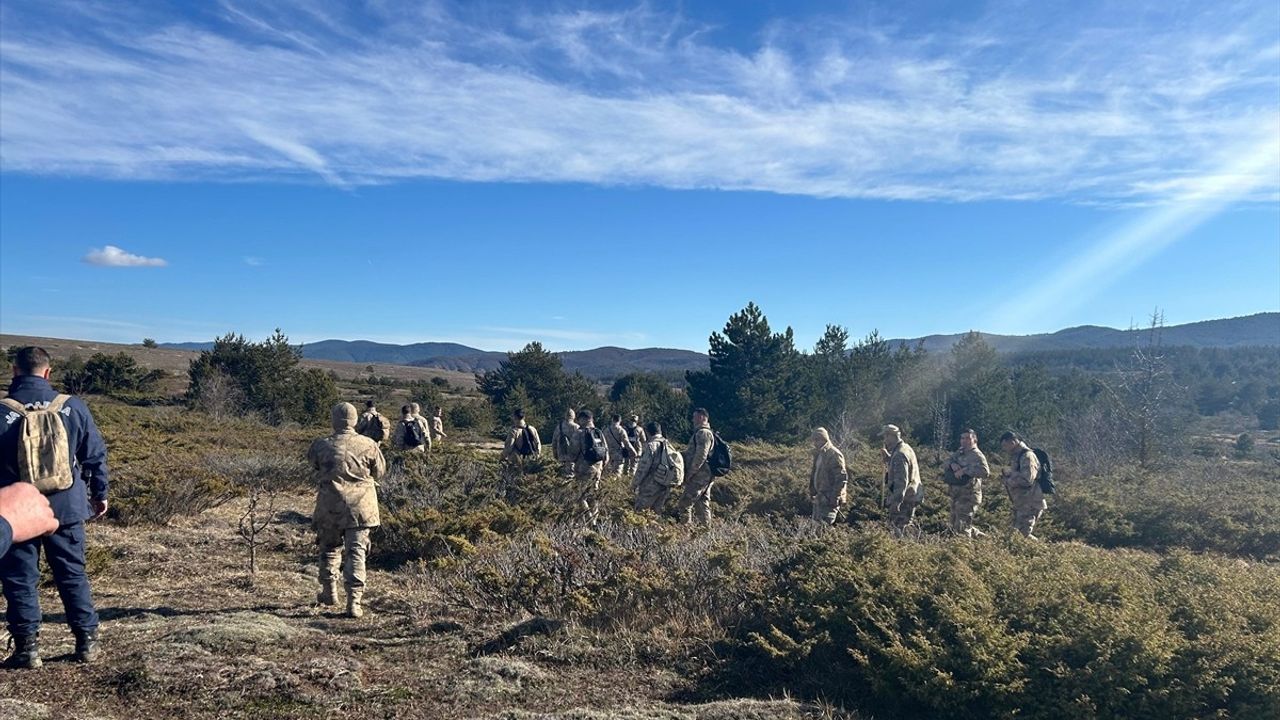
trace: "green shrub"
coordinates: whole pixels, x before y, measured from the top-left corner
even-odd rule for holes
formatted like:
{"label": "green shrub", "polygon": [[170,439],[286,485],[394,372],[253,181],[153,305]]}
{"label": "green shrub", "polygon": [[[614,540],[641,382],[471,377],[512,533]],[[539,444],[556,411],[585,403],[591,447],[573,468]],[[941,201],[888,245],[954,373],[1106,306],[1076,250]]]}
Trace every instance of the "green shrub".
{"label": "green shrub", "polygon": [[742,638],[742,666],[729,669],[763,692],[785,688],[857,704],[897,717],[1154,718],[1213,717],[1262,718],[1280,704],[1280,578],[1273,567],[1230,563],[1180,552],[1166,558],[1136,552],[1109,552],[1071,544],[1045,545],[1023,542],[897,543],[877,531],[810,542],[781,567],[753,628]]}

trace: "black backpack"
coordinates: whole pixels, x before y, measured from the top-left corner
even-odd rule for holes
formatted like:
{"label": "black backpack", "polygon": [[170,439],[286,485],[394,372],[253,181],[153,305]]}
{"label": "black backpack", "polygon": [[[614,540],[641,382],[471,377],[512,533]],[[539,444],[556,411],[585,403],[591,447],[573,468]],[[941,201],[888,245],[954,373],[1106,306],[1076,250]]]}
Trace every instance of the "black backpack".
{"label": "black backpack", "polygon": [[592,464],[600,462],[604,462],[608,454],[607,445],[604,437],[598,428],[593,427],[581,430],[585,437],[584,438],[583,459],[587,462]]}
{"label": "black backpack", "polygon": [[536,445],[534,439],[533,432],[531,428],[527,426],[523,428],[517,451],[519,455],[527,457],[534,454]]}
{"label": "black backpack", "polygon": [[1041,489],[1044,494],[1054,494],[1056,487],[1053,478],[1052,462],[1046,451],[1042,449],[1037,448],[1032,450],[1039,462],[1039,474],[1037,481]]}
{"label": "black backpack", "polygon": [[713,477],[722,477],[728,474],[732,469],[732,453],[728,444],[723,440],[719,434],[713,431],[714,442],[707,460],[707,464]]}
{"label": "black backpack", "polygon": [[381,442],[386,439],[389,431],[389,422],[382,414],[372,416],[366,429],[366,435],[377,442]]}
{"label": "black backpack", "polygon": [[406,447],[413,448],[421,446],[425,444],[426,440],[425,434],[419,422],[415,419],[410,419],[401,421],[404,427],[404,443]]}

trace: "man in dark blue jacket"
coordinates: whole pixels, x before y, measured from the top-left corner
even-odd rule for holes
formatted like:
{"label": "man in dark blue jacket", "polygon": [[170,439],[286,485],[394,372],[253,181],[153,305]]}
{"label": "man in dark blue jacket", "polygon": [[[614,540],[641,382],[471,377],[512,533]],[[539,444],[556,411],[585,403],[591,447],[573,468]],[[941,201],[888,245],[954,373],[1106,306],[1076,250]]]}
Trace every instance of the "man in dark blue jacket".
{"label": "man in dark blue jacket", "polygon": [[[108,478],[105,443],[86,405],[79,398],[68,399],[61,413],[68,437],[73,480],[70,488],[47,495],[60,527],[50,535],[13,545],[0,561],[0,581],[7,604],[6,620],[16,648],[4,665],[13,668],[40,668],[38,637],[42,618],[38,589],[39,576],[38,559],[43,548],[65,610],[67,621],[76,638],[75,660],[86,663],[96,658],[98,619],[85,570],[85,521],[103,516],[107,509]],[[58,394],[49,383],[50,357],[46,351],[37,347],[22,348],[14,359],[14,377],[7,396],[30,410],[47,406]],[[20,414],[0,405],[0,488],[20,481],[18,462]]]}

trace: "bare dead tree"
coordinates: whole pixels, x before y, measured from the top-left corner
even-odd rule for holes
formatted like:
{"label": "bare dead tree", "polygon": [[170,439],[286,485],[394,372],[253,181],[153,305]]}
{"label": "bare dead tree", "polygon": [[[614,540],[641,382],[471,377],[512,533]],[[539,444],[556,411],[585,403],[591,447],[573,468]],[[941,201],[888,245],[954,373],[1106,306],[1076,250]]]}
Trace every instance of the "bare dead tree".
{"label": "bare dead tree", "polygon": [[1163,342],[1164,314],[1157,308],[1151,315],[1146,330],[1139,335],[1125,367],[1118,370],[1106,386],[1119,412],[1119,426],[1115,429],[1127,442],[1141,467],[1149,467],[1163,456],[1165,448],[1174,436],[1180,409],[1180,400],[1184,389],[1177,385],[1166,357]]}
{"label": "bare dead tree", "polygon": [[260,454],[256,455],[221,455],[210,458],[210,462],[217,472],[227,477],[234,487],[246,497],[246,507],[238,522],[237,530],[247,547],[248,553],[249,585],[253,585],[256,579],[258,549],[261,543],[261,535],[274,520],[276,503],[282,491],[300,480],[305,471],[303,464],[297,459],[282,455]]}

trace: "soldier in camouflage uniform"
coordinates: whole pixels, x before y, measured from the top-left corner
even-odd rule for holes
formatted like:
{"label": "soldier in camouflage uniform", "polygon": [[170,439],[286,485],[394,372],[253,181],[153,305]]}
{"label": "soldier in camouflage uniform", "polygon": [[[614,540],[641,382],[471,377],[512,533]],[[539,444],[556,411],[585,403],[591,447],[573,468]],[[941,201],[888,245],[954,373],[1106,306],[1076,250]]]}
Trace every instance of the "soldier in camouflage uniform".
{"label": "soldier in camouflage uniform", "polygon": [[677,508],[680,515],[686,524],[691,524],[695,519],[702,524],[709,524],[711,517],[710,498],[714,479],[708,461],[715,440],[713,432],[709,424],[709,414],[705,408],[696,408],[693,413],[694,434],[691,438],[684,455],[685,467],[685,478],[684,489]]}
{"label": "soldier in camouflage uniform", "polygon": [[362,598],[365,587],[365,560],[370,547],[370,529],[380,524],[376,481],[386,472],[386,463],[378,443],[355,432],[357,417],[356,408],[348,403],[340,403],[333,408],[331,415],[334,434],[315,441],[309,449],[308,460],[313,468],[312,481],[318,486],[313,522],[321,555],[319,577],[321,588],[317,600],[324,605],[336,605],[335,583],[340,567],[347,595],[347,615],[356,618],[363,616]]}
{"label": "soldier in camouflage uniform", "polygon": [[844,455],[831,441],[828,431],[821,426],[814,430],[811,438],[815,449],[809,486],[809,491],[813,504],[812,519],[829,525],[836,521],[840,506],[847,500],[847,482],[848,478]]}
{"label": "soldier in camouflage uniform", "polygon": [[[402,406],[402,418],[395,426],[392,436],[392,447],[398,450],[423,453],[428,452],[431,448],[431,440],[428,423],[416,410],[417,403]],[[409,431],[407,426],[411,424],[417,426],[423,441],[421,445],[408,446]]]}
{"label": "soldier in camouflage uniform", "polygon": [[[632,490],[635,495],[635,512],[650,511],[661,514],[673,487],[679,487],[683,476],[683,458],[671,448],[658,423],[650,422],[645,429],[647,441],[643,448],[632,484]],[[671,471],[662,479],[662,464],[665,455]]]}
{"label": "soldier in camouflage uniform", "polygon": [[886,425],[883,430],[883,442],[882,456],[886,464],[886,497],[885,502],[888,513],[891,532],[900,537],[914,522],[914,513],[922,497],[922,489],[918,463],[914,450],[903,440],[900,429],[894,425]]}
{"label": "soldier in camouflage uniform", "polygon": [[637,451],[637,455],[625,459],[623,473],[627,476],[635,476],[638,468],[639,454],[648,443],[648,435],[645,428],[639,425],[639,415],[632,415],[625,427],[628,437]]}
{"label": "soldier in camouflage uniform", "polygon": [[624,464],[629,460],[638,456],[640,448],[632,446],[626,430],[622,424],[621,415],[614,414],[610,425],[602,430],[609,448],[610,460],[604,472],[611,477],[622,477],[624,470]]}
{"label": "soldier in camouflage uniform", "polygon": [[525,473],[528,463],[540,455],[542,444],[536,428],[526,422],[523,409],[518,409],[513,414],[513,423],[508,432],[500,458],[500,482],[498,490],[498,497],[510,502]]}
{"label": "soldier in camouflage uniform", "polygon": [[580,428],[575,419],[575,413],[573,408],[567,408],[564,419],[558,423],[553,433],[552,441],[553,449],[553,458],[560,463],[561,476],[567,479],[574,477],[574,458],[571,452],[573,441],[577,436]]}
{"label": "soldier in camouflage uniform", "polygon": [[950,527],[954,533],[972,537],[984,534],[973,525],[974,514],[982,501],[982,481],[990,476],[990,468],[987,459],[978,446],[976,431],[968,429],[960,437],[960,448],[950,458],[944,468],[944,480],[950,501]]}
{"label": "soldier in camouflage uniform", "polygon": [[591,462],[585,457],[586,449],[592,442],[592,431],[598,432],[594,425],[593,415],[590,411],[582,410],[577,415],[578,432],[574,435],[570,445],[569,455],[572,459],[574,471],[573,492],[575,499],[575,505],[592,524],[596,521],[599,510],[599,488],[604,468],[609,459],[606,443],[604,460]]}
{"label": "soldier in camouflage uniform", "polygon": [[1004,472],[1003,481],[1010,498],[1013,512],[1013,525],[1016,530],[1028,538],[1037,539],[1032,533],[1035,525],[1047,506],[1044,494],[1039,484],[1040,466],[1039,460],[1030,447],[1014,432],[1006,432],[1001,438],[1001,449],[1010,457],[1011,467]]}
{"label": "soldier in camouflage uniform", "polygon": [[356,433],[375,439],[379,443],[386,441],[388,437],[378,438],[374,437],[376,429],[380,426],[387,430],[391,423],[379,413],[373,400],[367,400],[365,412],[361,414],[355,428]]}
{"label": "soldier in camouflage uniform", "polygon": [[437,406],[434,410],[434,415],[430,418],[431,438],[434,444],[442,440],[448,436],[444,431],[443,416],[443,407]]}

